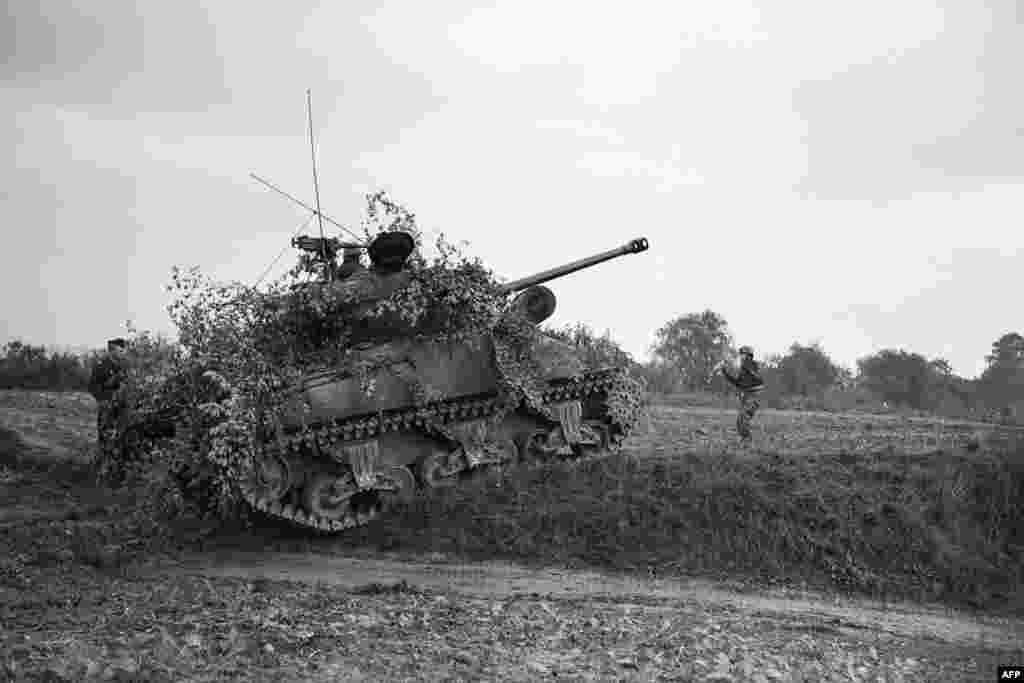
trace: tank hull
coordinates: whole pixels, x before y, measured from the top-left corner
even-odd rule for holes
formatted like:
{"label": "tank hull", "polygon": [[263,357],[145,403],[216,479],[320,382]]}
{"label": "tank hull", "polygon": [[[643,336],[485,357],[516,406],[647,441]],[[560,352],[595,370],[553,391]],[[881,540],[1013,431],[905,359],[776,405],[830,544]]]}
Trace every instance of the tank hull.
{"label": "tank hull", "polygon": [[[472,343],[435,344],[427,345],[398,340],[378,345],[354,354],[354,358],[343,366],[311,374],[305,377],[299,389],[283,410],[282,421],[285,430],[295,430],[313,424],[411,407],[418,403],[413,387],[420,385],[432,396],[455,398],[499,392],[499,373],[496,365],[494,343],[489,337],[481,336]],[[583,368],[568,345],[545,337],[538,345],[536,356],[545,380],[569,379],[582,373]],[[356,368],[359,363],[368,363],[370,368],[362,378]],[[372,383],[372,392],[363,391],[363,386]]]}
{"label": "tank hull", "polygon": [[[615,428],[608,416],[606,398],[618,371],[585,372],[566,344],[546,338],[535,356],[544,372],[543,406],[509,409],[502,401],[493,341],[482,336],[474,343],[424,346],[405,342],[391,342],[364,349],[342,367],[307,375],[283,412],[277,437],[267,441],[258,456],[256,471],[241,485],[246,499],[256,509],[320,531],[335,532],[367,523],[396,501],[409,498],[419,490],[449,486],[491,467],[539,460],[589,457],[607,452],[614,442]],[[438,400],[418,401],[413,386],[419,384]],[[360,374],[355,366],[368,362],[371,368]],[[370,382],[374,387],[369,396],[362,388]]]}

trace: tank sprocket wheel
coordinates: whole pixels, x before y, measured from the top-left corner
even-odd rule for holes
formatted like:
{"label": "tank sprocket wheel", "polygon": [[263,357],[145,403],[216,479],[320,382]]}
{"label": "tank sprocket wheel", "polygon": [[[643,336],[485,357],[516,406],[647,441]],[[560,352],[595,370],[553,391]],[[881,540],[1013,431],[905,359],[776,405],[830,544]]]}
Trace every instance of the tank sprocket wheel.
{"label": "tank sprocket wheel", "polygon": [[316,517],[321,517],[330,520],[339,520],[345,518],[350,512],[351,500],[359,491],[353,475],[349,471],[341,475],[326,473],[314,474],[307,482],[302,491],[302,501],[307,511]]}
{"label": "tank sprocket wheel", "polygon": [[282,498],[289,488],[290,484],[290,471],[286,462],[280,457],[275,455],[261,454],[254,459],[252,469],[242,486],[250,496],[259,501],[271,502]]}
{"label": "tank sprocket wheel", "polygon": [[409,468],[402,466],[395,466],[377,474],[378,486],[382,499],[386,502],[402,502],[410,500],[415,494],[416,486],[415,476]]}
{"label": "tank sprocket wheel", "polygon": [[420,462],[417,468],[420,480],[427,489],[450,487],[457,482],[457,475],[466,468],[453,454],[442,451],[435,451]]}

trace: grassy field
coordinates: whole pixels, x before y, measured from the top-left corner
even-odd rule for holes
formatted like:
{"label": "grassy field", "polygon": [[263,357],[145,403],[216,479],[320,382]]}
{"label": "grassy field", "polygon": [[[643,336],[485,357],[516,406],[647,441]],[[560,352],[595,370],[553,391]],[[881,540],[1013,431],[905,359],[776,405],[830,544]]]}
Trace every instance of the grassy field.
{"label": "grassy field", "polygon": [[[1024,442],[1024,428],[1005,427],[984,423],[956,421],[939,418],[900,417],[887,415],[763,410],[756,416],[753,427],[755,451],[786,454],[871,453],[885,451],[895,454],[915,454],[984,446],[988,449],[1014,449]],[[673,454],[691,451],[728,453],[736,450],[735,410],[677,405],[653,405],[627,448],[637,456]]]}
{"label": "grassy field", "polygon": [[87,460],[96,438],[96,405],[92,397],[85,393],[75,392],[64,393],[15,390],[1,390],[0,395],[0,413],[3,417],[2,426],[17,432],[27,448],[28,454],[36,458],[63,460]]}
{"label": "grassy field", "polygon": [[[988,449],[1013,449],[1024,442],[1024,428],[944,419],[849,413],[806,412],[767,409],[759,412],[754,422],[755,451],[790,454],[863,453],[884,450],[904,454],[961,449],[973,442]],[[89,395],[75,392],[65,393],[9,390],[0,392],[0,408],[3,412],[5,425],[18,431],[27,443],[44,446],[57,457],[79,457],[95,439],[95,403]],[[627,445],[627,451],[639,457],[690,452],[731,452],[736,450],[735,409],[731,402],[723,402],[724,408],[694,405],[688,399],[677,400],[661,397],[665,402],[652,405]]]}
{"label": "grassy field", "polygon": [[[513,654],[531,627],[517,620],[485,632],[506,650],[501,661],[452,664],[457,640],[470,637],[505,604],[449,605],[432,594],[374,588],[363,594],[274,583],[254,587],[250,581],[153,578],[138,570],[154,557],[216,549],[417,555],[429,553],[470,560],[506,559],[529,565],[566,566],[662,577],[700,575],[754,585],[803,586],[848,594],[931,601],[997,613],[1024,614],[1024,458],[1017,431],[988,425],[872,416],[765,411],[757,417],[754,448],[738,449],[732,427],[734,411],[655,405],[620,455],[573,465],[560,464],[498,472],[463,487],[417,498],[395,515],[338,538],[310,538],[273,525],[238,533],[183,519],[160,528],[146,497],[96,487],[86,466],[94,441],[94,407],[87,395],[0,391],[0,457],[0,621],[10,627],[0,638],[0,651],[15,653],[0,668],[4,680],[220,680],[326,680],[365,661],[377,661],[359,680],[408,675],[410,661],[446,680],[533,680],[547,666],[512,675],[524,663]],[[550,617],[551,636],[594,629],[610,651],[632,641],[605,628],[618,628],[617,606],[580,608],[580,622],[566,613]],[[924,656],[936,672],[975,671],[986,680],[995,661],[1008,663],[1006,652],[942,650],[937,644]],[[356,613],[391,615],[383,633],[401,633],[379,647],[360,639]],[[596,679],[650,680],[596,649],[585,658],[606,663]],[[675,659],[674,668],[676,680],[699,680],[687,658]],[[452,623],[450,636],[436,648],[438,623]],[[650,643],[664,632],[651,615]],[[737,617],[728,632],[740,633],[748,621]],[[823,680],[812,673],[784,680]],[[334,655],[317,638],[332,639]],[[588,654],[596,641],[578,641]],[[534,618],[548,609],[532,606]]]}

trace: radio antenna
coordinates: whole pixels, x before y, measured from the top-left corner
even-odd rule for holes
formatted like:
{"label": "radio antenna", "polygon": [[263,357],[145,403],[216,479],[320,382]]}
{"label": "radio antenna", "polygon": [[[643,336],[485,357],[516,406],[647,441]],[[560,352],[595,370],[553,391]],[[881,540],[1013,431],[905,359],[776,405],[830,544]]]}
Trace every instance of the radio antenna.
{"label": "radio antenna", "polygon": [[362,240],[360,237],[330,216],[318,211],[314,208],[261,177],[254,173],[250,173],[250,177],[270,189],[274,191],[310,212],[310,221],[314,215],[320,215],[325,220],[350,235],[357,240]]}
{"label": "radio antenna", "polygon": [[311,91],[307,88],[307,109],[309,128],[309,134],[311,150],[312,168],[316,210],[321,241],[321,255],[324,266],[328,273],[328,279],[333,281],[333,270],[327,260],[326,243],[324,235],[323,221],[321,211],[316,162],[314,137],[311,107]]}

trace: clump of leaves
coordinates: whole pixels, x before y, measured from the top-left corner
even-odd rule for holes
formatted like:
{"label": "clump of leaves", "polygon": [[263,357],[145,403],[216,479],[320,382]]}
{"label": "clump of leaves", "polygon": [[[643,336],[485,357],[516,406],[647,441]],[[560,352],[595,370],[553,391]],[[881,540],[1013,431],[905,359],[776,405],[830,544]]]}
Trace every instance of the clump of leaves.
{"label": "clump of leaves", "polygon": [[[422,232],[416,227],[414,215],[381,193],[369,195],[363,228],[368,242],[382,232],[400,230],[411,234],[416,246],[407,264],[408,282],[383,298],[367,301],[358,291],[308,279],[320,269],[315,261],[303,257],[289,273],[262,290],[239,283],[218,284],[195,270],[174,269],[168,291],[174,296],[167,310],[178,331],[178,344],[162,346],[145,334],[133,334],[129,344],[130,370],[118,400],[125,406],[123,432],[133,435],[122,449],[106,456],[105,464],[122,467],[129,461],[167,466],[184,489],[204,493],[205,509],[223,516],[238,510],[238,483],[250,471],[260,442],[280,431],[282,410],[296,397],[293,388],[310,372],[346,366],[358,379],[364,392],[372,396],[374,371],[385,365],[410,384],[417,401],[422,404],[439,397],[402,366],[407,357],[375,357],[352,343],[359,338],[361,320],[386,320],[400,337],[416,344],[477,344],[485,334],[493,338],[501,380],[502,404],[507,412],[524,402],[541,411],[542,374],[534,353],[540,332],[513,309],[492,272],[439,234],[431,260],[422,253]],[[611,418],[627,429],[639,391],[625,376],[612,393]],[[163,436],[159,429],[131,429],[139,415],[177,423],[174,437]]]}

